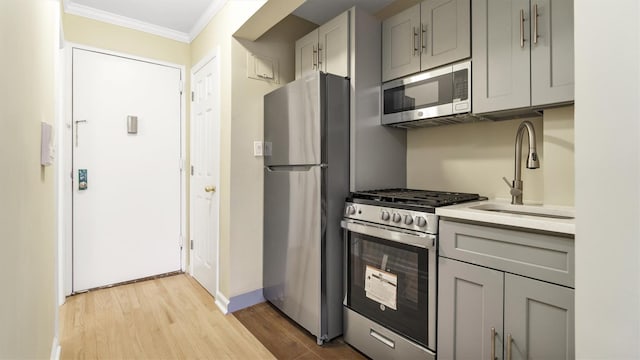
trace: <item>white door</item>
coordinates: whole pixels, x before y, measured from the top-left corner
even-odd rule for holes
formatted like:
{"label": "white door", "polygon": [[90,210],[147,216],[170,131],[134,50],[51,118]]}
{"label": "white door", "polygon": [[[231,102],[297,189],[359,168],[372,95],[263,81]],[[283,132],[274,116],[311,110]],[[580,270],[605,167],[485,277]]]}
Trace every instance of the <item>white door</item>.
{"label": "white door", "polygon": [[190,230],[192,245],[191,258],[192,274],[197,281],[211,294],[215,296],[217,289],[217,257],[219,213],[219,193],[217,188],[219,183],[219,140],[220,136],[219,75],[218,57],[216,56],[201,67],[196,68],[192,76],[192,89],[191,154],[191,183],[190,187],[191,201]]}
{"label": "white door", "polygon": [[[87,50],[73,49],[73,56],[73,213],[73,292],[180,270],[181,266],[181,172],[180,168],[181,126],[180,69]],[[128,133],[128,116],[137,116],[137,133]],[[86,189],[79,180],[80,174],[86,170]]]}

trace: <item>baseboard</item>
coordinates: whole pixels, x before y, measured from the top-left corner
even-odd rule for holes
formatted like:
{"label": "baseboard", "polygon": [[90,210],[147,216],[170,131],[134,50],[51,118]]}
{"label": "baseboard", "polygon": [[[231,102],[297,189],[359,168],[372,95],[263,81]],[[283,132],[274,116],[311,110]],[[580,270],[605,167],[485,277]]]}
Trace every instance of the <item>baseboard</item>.
{"label": "baseboard", "polygon": [[230,312],[234,312],[254,305],[265,301],[263,294],[263,289],[261,288],[247,293],[232,297],[229,302],[226,309]]}
{"label": "baseboard", "polygon": [[53,360],[58,360],[60,359],[61,351],[61,347],[59,343],[59,341],[57,337],[54,337],[51,350],[50,359]]}
{"label": "baseboard", "polygon": [[219,292],[217,292],[215,296],[215,303],[221,311],[225,315],[229,313],[228,309],[229,301],[226,297]]}
{"label": "baseboard", "polygon": [[265,301],[265,298],[263,296],[263,289],[259,289],[243,294],[231,297],[231,299],[228,299],[218,291],[215,297],[215,303],[222,312],[225,315],[254,305]]}

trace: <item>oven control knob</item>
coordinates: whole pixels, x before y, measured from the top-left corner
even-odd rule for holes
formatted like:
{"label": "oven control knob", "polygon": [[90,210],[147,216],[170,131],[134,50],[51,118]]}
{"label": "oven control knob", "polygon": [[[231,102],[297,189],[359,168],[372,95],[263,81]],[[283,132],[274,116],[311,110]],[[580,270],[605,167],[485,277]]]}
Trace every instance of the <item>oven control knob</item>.
{"label": "oven control knob", "polygon": [[400,214],[396,213],[394,213],[392,218],[393,222],[398,223],[402,220],[402,218]]}
{"label": "oven control knob", "polygon": [[420,216],[419,216],[417,217],[416,218],[416,224],[420,227],[425,227],[427,223],[426,219],[424,217]]}
{"label": "oven control knob", "polygon": [[348,205],[350,206],[347,206],[345,211],[346,213],[346,215],[354,215],[356,212],[356,210],[354,206],[352,205]]}
{"label": "oven control knob", "polygon": [[381,214],[381,218],[384,222],[385,221],[391,220],[390,219],[391,216],[390,216],[389,212],[385,211],[382,211]]}
{"label": "oven control knob", "polygon": [[404,223],[407,225],[411,225],[413,222],[413,217],[410,215],[405,215]]}

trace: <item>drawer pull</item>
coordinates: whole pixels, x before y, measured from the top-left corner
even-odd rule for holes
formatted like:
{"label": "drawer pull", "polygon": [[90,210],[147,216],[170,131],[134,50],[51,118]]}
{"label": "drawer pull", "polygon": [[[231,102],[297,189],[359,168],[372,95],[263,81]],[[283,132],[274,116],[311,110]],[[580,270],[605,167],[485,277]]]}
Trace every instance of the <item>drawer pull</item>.
{"label": "drawer pull", "polygon": [[389,339],[372,329],[370,329],[370,336],[381,342],[391,348],[395,348],[395,342]]}

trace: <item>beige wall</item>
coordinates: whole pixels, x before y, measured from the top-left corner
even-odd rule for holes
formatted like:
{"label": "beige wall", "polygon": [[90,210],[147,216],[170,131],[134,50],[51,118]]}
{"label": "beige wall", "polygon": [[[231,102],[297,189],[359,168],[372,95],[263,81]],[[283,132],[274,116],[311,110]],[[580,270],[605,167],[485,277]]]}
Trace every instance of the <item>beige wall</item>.
{"label": "beige wall", "polygon": [[40,167],[40,122],[55,123],[55,50],[59,34],[60,5],[57,1],[49,0],[32,1],[18,0],[3,0],[0,4],[0,64],[3,73],[0,85],[0,190],[0,284],[2,288],[0,299],[0,358],[49,358],[56,330],[55,263],[56,257],[54,167]]}
{"label": "beige wall", "polygon": [[[496,122],[484,122],[408,130],[407,143],[407,179],[408,187],[449,191],[471,192],[494,198],[510,199],[509,189],[503,181],[502,176],[512,181],[514,174],[514,146],[516,132],[521,120]],[[524,168],[522,172],[525,202],[561,205],[574,205],[574,174],[573,106],[545,111],[544,121],[540,118],[531,119],[535,127],[537,138],[537,146],[541,162],[541,168],[532,170]]]}
{"label": "beige wall", "polygon": [[260,3],[244,1],[229,1],[191,44],[192,67],[217,48],[221,62],[221,133],[220,156],[221,161],[220,198],[219,285],[220,292],[228,298],[262,288],[262,158],[253,157],[253,140],[262,140],[262,95],[280,85],[272,85],[246,77],[246,64],[247,48],[260,54],[277,58],[280,64],[281,84],[293,80],[294,64],[293,41],[310,30],[308,23],[298,19],[286,19],[254,43],[246,41],[240,42],[232,38],[235,31],[252,15],[258,10]]}
{"label": "beige wall", "polygon": [[190,62],[190,45],[185,43],[143,32],[94,20],[65,13],[63,17],[63,24],[65,40],[70,42],[127,54],[187,66],[187,72]]}
{"label": "beige wall", "polygon": [[[255,42],[233,39],[232,44],[232,75],[233,79],[232,90],[231,175],[232,180],[231,203],[231,221],[230,226],[232,239],[231,246],[231,282],[230,295],[236,295],[262,288],[263,195],[263,157],[253,157],[253,141],[261,141],[263,137],[263,95],[295,79],[295,40],[314,29],[317,25],[290,15]],[[247,78],[247,57],[249,53],[271,58],[278,62],[280,73],[279,84]]]}

